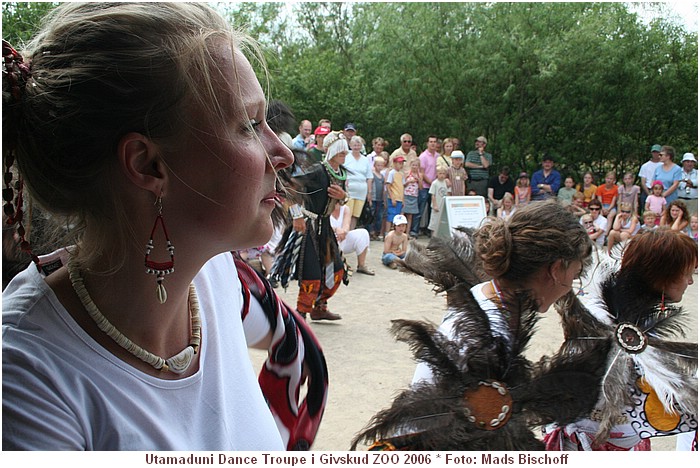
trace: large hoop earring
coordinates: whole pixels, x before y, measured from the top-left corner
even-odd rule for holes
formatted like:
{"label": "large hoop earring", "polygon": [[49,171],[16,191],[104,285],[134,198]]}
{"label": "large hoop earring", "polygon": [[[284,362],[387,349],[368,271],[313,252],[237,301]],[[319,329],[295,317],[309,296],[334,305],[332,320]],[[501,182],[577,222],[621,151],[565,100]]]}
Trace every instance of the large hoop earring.
{"label": "large hoop earring", "polygon": [[[155,203],[158,207],[158,212],[146,248],[145,263],[146,269],[146,273],[156,275],[157,289],[156,287],[157,298],[162,305],[167,301],[167,292],[163,283],[165,276],[174,272],[174,247],[169,238],[162,214],[162,196],[159,196]],[[149,258],[154,246],[153,238],[156,230],[160,224],[166,240],[166,248],[170,257],[170,261],[162,262],[154,262]]]}

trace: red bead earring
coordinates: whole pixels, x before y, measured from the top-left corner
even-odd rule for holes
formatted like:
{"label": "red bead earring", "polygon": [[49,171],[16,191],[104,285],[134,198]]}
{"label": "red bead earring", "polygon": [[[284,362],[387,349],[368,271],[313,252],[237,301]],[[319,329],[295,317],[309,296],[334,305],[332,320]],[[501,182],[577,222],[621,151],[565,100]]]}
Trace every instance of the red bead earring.
{"label": "red bead earring", "polygon": [[[163,283],[165,276],[174,272],[174,247],[169,238],[162,214],[162,197],[159,196],[156,202],[158,206],[158,213],[151,232],[146,248],[145,263],[146,269],[146,273],[156,275],[157,287],[156,291],[158,299],[161,304],[165,303],[167,299],[167,293]],[[152,250],[154,246],[153,238],[159,223],[163,231],[167,245],[166,246],[170,256],[170,261],[162,262],[156,262],[149,259]]]}

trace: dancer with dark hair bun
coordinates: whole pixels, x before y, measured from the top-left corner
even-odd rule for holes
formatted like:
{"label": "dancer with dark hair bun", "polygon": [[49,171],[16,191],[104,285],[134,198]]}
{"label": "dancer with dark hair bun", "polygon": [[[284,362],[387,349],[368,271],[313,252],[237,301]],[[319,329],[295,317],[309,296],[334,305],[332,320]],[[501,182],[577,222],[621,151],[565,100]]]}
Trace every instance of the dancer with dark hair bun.
{"label": "dancer with dark hair bun", "polygon": [[[547,421],[573,421],[588,413],[597,397],[600,362],[574,355],[559,355],[533,366],[523,355],[538,315],[571,290],[572,284],[589,262],[592,246],[583,227],[563,206],[552,200],[520,207],[509,219],[489,218],[477,231],[468,230],[449,241],[434,237],[425,249],[413,242],[404,262],[403,267],[434,283],[438,292],[446,291],[448,312],[439,328],[429,323],[402,320],[394,322],[394,330],[400,340],[408,342],[419,362],[411,387],[396,398],[391,407],[377,414],[367,429],[357,436],[353,448],[361,441],[375,443],[372,449],[447,450],[543,450],[545,445],[533,435],[532,428]],[[600,356],[604,357],[608,345],[602,342]]]}

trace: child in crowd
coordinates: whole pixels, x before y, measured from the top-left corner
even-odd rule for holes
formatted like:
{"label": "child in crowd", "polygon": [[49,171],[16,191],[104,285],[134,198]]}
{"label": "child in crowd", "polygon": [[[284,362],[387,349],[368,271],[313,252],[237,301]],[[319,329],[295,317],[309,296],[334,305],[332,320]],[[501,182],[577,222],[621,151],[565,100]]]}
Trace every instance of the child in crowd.
{"label": "child in crowd", "polygon": [[386,160],[381,156],[375,156],[372,170],[373,176],[371,197],[373,205],[372,205],[374,217],[374,221],[370,227],[370,239],[375,240],[380,236],[384,236],[384,223],[385,215],[384,211],[385,187],[385,176]]}
{"label": "child in crowd", "polygon": [[496,214],[498,218],[507,219],[511,217],[515,210],[514,201],[514,197],[510,192],[506,192],[502,199],[502,207],[498,208]]}
{"label": "child in crowd", "polygon": [[466,192],[466,188],[468,177],[466,170],[463,166],[465,157],[462,151],[456,150],[451,152],[451,165],[448,169],[448,175],[447,177],[450,183],[451,191],[451,196],[464,196]]}
{"label": "child in crowd", "polygon": [[643,231],[655,229],[657,226],[657,215],[653,211],[647,210],[643,212],[642,219],[643,223],[640,227],[640,231]]}
{"label": "child in crowd", "polygon": [[657,180],[652,183],[651,194],[647,197],[645,205],[645,211],[652,211],[656,216],[655,225],[659,225],[661,216],[667,203],[665,198],[663,196],[663,183]]}
{"label": "child in crowd", "polygon": [[609,255],[616,242],[622,243],[628,240],[639,231],[639,222],[636,214],[633,210],[631,204],[626,202],[621,204],[619,213],[615,218],[607,239],[607,251]]}
{"label": "child in crowd", "polygon": [[579,219],[588,212],[583,208],[584,197],[583,192],[577,191],[573,194],[571,203],[565,208],[570,212]]}
{"label": "child in crowd", "polygon": [[583,185],[579,187],[579,191],[584,194],[584,198],[583,207],[587,209],[588,205],[595,196],[598,187],[594,183],[594,177],[591,171],[586,171],[583,176]]}
{"label": "child in crowd", "polygon": [[444,198],[452,190],[448,187],[447,178],[447,169],[441,167],[436,170],[436,178],[432,183],[429,192],[432,198],[431,203],[432,211],[429,222],[428,229],[432,232],[433,236],[437,231],[440,225],[441,214]]}
{"label": "child in crowd", "polygon": [[581,223],[584,227],[591,241],[597,244],[597,239],[604,234],[602,230],[599,226],[595,225],[591,215],[590,214],[586,214],[581,217]]}
{"label": "child in crowd", "polygon": [[403,209],[404,185],[404,179],[403,168],[405,160],[404,156],[397,156],[393,162],[393,169],[391,169],[386,177],[385,182],[387,197],[387,215],[385,227],[385,233],[391,229],[391,224],[389,220],[393,220],[396,215],[401,214]]}
{"label": "child in crowd", "polygon": [[564,187],[560,187],[557,197],[561,203],[565,206],[571,205],[573,196],[576,192],[576,189],[574,187],[575,183],[573,177],[567,176],[564,181]]}
{"label": "child in crowd", "polygon": [[641,190],[639,186],[634,184],[634,175],[630,172],[626,172],[623,177],[623,185],[618,188],[618,208],[623,203],[629,203],[632,207],[632,211],[636,214],[639,210],[639,196]]}
{"label": "child in crowd", "polygon": [[423,175],[419,159],[415,159],[409,163],[409,171],[405,174],[404,183],[403,213],[406,217],[409,226],[411,226],[413,216],[419,213],[418,202],[418,196],[421,182],[423,179]]}
{"label": "child in crowd", "polygon": [[694,242],[698,242],[698,215],[694,213],[691,217],[690,225],[689,226],[688,235],[696,241]]}
{"label": "child in crowd", "polygon": [[606,236],[612,227],[617,210],[618,188],[616,181],[616,174],[611,171],[606,174],[605,179],[605,183],[597,188],[595,198],[602,203],[602,208],[601,215],[606,218],[608,226],[606,232]]}
{"label": "child in crowd", "polygon": [[[589,204],[588,208],[593,224],[596,228],[593,232],[589,232],[589,236],[595,243],[599,247],[603,247],[607,233],[608,222],[606,218],[601,214],[602,210],[602,204],[598,199],[593,199]],[[582,225],[583,223],[585,217],[582,217]]]}
{"label": "child in crowd", "polygon": [[392,269],[396,269],[398,265],[396,261],[404,258],[408,247],[408,237],[406,233],[407,224],[407,220],[404,215],[398,214],[393,219],[394,230],[389,231],[385,236],[383,253],[382,258],[382,263]]}
{"label": "child in crowd", "polygon": [[527,205],[530,201],[531,194],[530,185],[530,178],[526,172],[520,172],[518,180],[515,189],[515,206],[518,207]]}
{"label": "child in crowd", "polygon": [[666,226],[673,230],[683,232],[687,232],[687,229],[690,223],[690,215],[684,202],[680,199],[676,199],[667,204],[660,220],[660,226]]}

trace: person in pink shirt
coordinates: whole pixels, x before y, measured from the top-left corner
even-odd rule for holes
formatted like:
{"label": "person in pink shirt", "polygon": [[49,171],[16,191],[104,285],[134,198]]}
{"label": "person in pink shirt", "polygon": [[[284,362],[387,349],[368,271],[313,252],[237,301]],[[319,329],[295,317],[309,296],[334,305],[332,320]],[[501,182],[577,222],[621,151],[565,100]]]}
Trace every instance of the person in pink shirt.
{"label": "person in pink shirt", "polygon": [[419,211],[413,218],[409,235],[417,238],[422,224],[427,226],[427,222],[421,223],[424,212],[430,212],[430,197],[429,192],[430,186],[436,177],[436,170],[437,160],[439,156],[438,147],[438,138],[434,135],[428,136],[427,149],[419,155],[420,164],[423,171],[423,182],[419,191],[418,205]]}
{"label": "person in pink shirt", "polygon": [[660,181],[653,181],[651,189],[651,194],[646,199],[645,206],[645,210],[653,212],[656,216],[656,220],[655,224],[658,226],[659,225],[661,216],[664,210],[666,204],[666,200],[663,196],[663,183]]}

